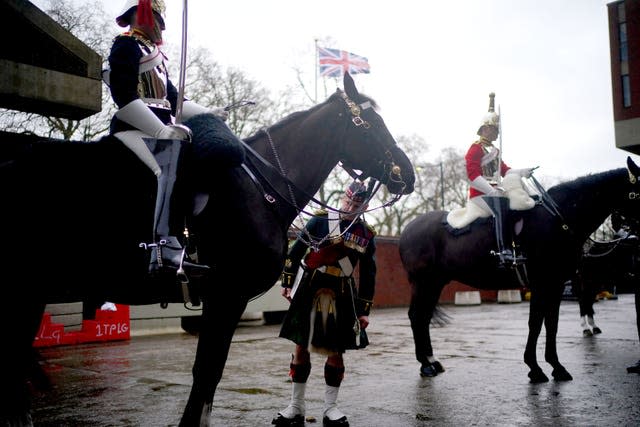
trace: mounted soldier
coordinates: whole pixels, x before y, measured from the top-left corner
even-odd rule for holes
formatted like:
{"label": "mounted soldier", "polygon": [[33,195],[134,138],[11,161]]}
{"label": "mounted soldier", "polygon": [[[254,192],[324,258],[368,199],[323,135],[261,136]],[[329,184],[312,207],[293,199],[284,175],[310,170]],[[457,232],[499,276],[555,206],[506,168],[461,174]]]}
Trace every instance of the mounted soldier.
{"label": "mounted soldier", "polygon": [[[209,268],[189,261],[179,236],[184,235],[186,206],[184,195],[177,197],[174,188],[182,168],[184,147],[192,140],[192,129],[181,123],[201,114],[208,114],[217,117],[212,123],[237,145],[233,149],[238,152],[234,166],[242,162],[244,154],[237,139],[223,122],[228,119],[228,110],[220,107],[209,109],[183,97],[184,79],[182,75],[177,89],[169,77],[166,64],[167,58],[161,49],[162,33],[165,29],[165,5],[163,0],[127,0],[116,20],[118,25],[130,29],[115,38],[108,60],[110,68],[102,74],[119,109],[112,119],[110,133],[135,153],[157,178],[157,189],[152,241],[140,245],[151,250],[149,269],[151,273],[175,272],[183,283],[188,280],[185,270],[202,271]],[[186,46],[186,18],[183,22],[183,49],[180,67],[185,70]]]}
{"label": "mounted soldier", "polygon": [[[527,194],[523,188],[521,178],[530,178],[534,168],[512,169],[501,159],[501,150],[493,145],[500,132],[500,116],[495,110],[495,93],[489,93],[489,109],[483,118],[477,131],[479,139],[473,143],[466,153],[465,158],[467,175],[470,183],[469,200],[472,204],[484,212],[484,216],[493,216],[494,220],[497,249],[495,253],[498,257],[501,266],[513,265],[525,262],[525,256],[516,253],[516,247],[513,241],[513,225],[509,217],[509,209],[525,210],[534,207],[534,202]],[[517,200],[509,195],[510,192],[517,196]]]}

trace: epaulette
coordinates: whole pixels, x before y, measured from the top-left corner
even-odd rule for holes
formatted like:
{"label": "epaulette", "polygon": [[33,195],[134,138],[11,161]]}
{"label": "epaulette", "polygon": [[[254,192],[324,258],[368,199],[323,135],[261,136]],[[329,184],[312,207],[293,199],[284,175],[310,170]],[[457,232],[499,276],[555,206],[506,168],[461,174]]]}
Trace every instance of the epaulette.
{"label": "epaulette", "polygon": [[328,215],[328,211],[325,209],[319,209],[314,212],[314,215],[319,216]]}

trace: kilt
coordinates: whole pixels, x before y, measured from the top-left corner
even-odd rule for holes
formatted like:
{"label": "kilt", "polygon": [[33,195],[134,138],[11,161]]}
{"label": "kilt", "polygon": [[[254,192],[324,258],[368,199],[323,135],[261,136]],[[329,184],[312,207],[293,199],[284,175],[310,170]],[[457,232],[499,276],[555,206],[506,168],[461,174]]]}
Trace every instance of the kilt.
{"label": "kilt", "polygon": [[348,349],[364,348],[368,342],[364,330],[360,330],[359,323],[355,312],[354,299],[356,291],[354,278],[350,277],[340,277],[323,273],[318,270],[305,271],[283,322],[279,336],[290,340],[314,352],[325,354],[343,353]]}

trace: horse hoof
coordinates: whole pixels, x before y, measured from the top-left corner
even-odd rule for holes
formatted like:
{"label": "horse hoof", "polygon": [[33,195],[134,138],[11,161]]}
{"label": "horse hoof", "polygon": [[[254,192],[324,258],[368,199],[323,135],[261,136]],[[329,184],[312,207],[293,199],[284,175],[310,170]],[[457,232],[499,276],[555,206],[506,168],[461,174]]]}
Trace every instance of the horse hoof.
{"label": "horse hoof", "polygon": [[634,365],[630,366],[625,369],[627,369],[627,373],[635,373],[640,374],[640,360]]}
{"label": "horse hoof", "polygon": [[423,364],[420,369],[420,376],[423,377],[433,377],[437,376],[438,372],[436,368],[435,368],[433,364]]}
{"label": "horse hoof", "polygon": [[436,361],[432,363],[433,368],[435,369],[437,373],[443,373],[445,370],[441,363],[438,361]]}
{"label": "horse hoof", "polygon": [[593,330],[593,335],[602,333],[601,329],[598,327],[594,327]]}
{"label": "horse hoof", "polygon": [[583,332],[583,337],[591,337],[593,334],[591,330],[589,329],[584,329]]}
{"label": "horse hoof", "polygon": [[552,377],[553,375],[555,381],[569,381],[573,380],[573,378],[565,368],[557,368],[552,371]]}
{"label": "horse hoof", "polygon": [[550,380],[548,378],[541,369],[538,369],[530,371],[528,375],[531,383],[542,383],[547,382]]}

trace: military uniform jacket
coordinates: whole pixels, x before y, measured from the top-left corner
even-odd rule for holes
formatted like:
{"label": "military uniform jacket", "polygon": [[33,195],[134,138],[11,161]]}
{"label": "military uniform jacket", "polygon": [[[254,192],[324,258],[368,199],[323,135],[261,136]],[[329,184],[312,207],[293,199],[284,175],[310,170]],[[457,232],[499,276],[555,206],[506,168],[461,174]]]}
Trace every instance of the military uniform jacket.
{"label": "military uniform jacket", "polygon": [[[110,68],[108,82],[113,100],[120,109],[136,99],[155,99],[166,103],[165,108],[149,107],[157,115],[164,124],[172,124],[172,118],[176,113],[178,91],[169,78],[165,62],[165,57],[158,47],[144,37],[134,33],[129,32],[118,35],[115,39],[108,58]],[[161,56],[160,60],[156,60],[157,65],[150,70],[140,72],[144,68],[141,63],[141,59],[153,53]],[[114,116],[111,123],[111,133],[135,129]]]}
{"label": "military uniform jacket", "polygon": [[[497,184],[494,180],[499,166],[500,172],[500,176],[504,176],[510,167],[499,159],[497,149],[491,144],[486,144],[476,140],[471,146],[465,155],[466,169],[467,175],[470,182],[479,176],[483,176],[490,184]],[[470,186],[469,193],[469,197],[471,198],[485,194],[480,191]],[[493,148],[494,152],[491,151]]]}
{"label": "military uniform jacket", "polygon": [[[337,241],[328,241],[322,244],[318,252],[310,252],[305,242],[299,237],[294,243],[289,251],[286,272],[295,274],[302,264],[304,269],[304,273],[296,290],[290,307],[284,320],[280,335],[304,346],[323,347],[329,352],[342,352],[347,349],[357,348],[365,346],[354,341],[354,328],[358,321],[359,316],[368,315],[375,291],[375,278],[376,274],[374,230],[361,220],[354,222],[340,220],[340,230],[343,236]],[[310,324],[310,312],[320,311],[318,296],[324,293],[329,294],[336,302],[324,315],[329,317],[326,325]],[[325,213],[310,219],[305,228],[315,239],[329,234],[329,218]],[[352,275],[346,277],[343,273],[336,275],[341,270],[338,260],[346,256],[350,259],[352,267],[358,268],[358,286]],[[322,273],[329,267],[333,274]],[[310,263],[314,268],[304,266]]]}

